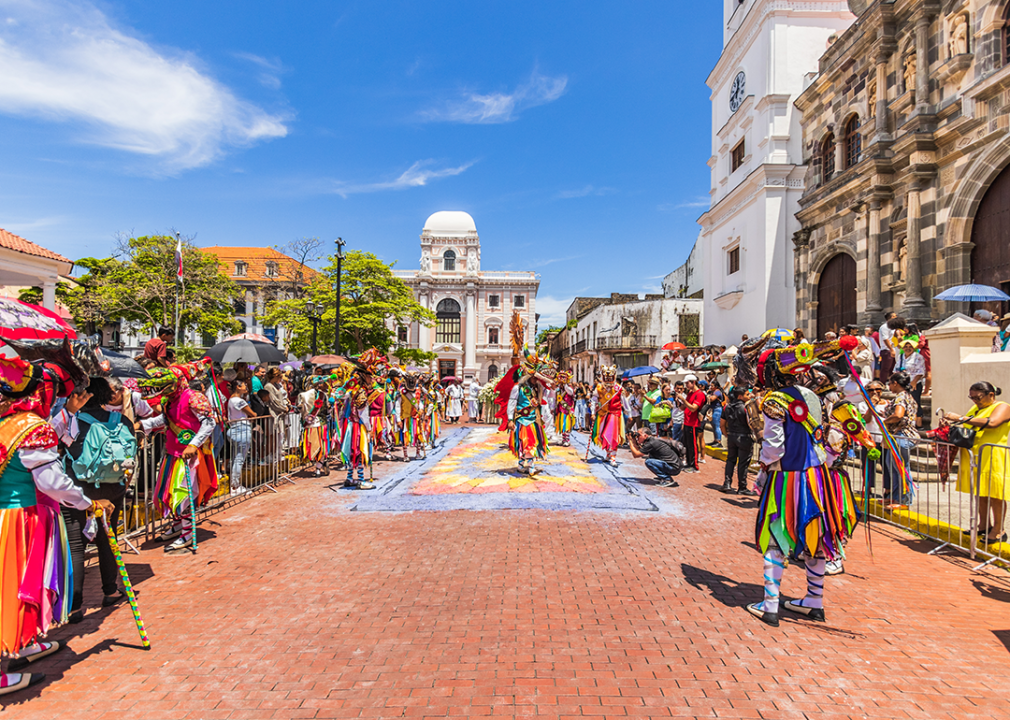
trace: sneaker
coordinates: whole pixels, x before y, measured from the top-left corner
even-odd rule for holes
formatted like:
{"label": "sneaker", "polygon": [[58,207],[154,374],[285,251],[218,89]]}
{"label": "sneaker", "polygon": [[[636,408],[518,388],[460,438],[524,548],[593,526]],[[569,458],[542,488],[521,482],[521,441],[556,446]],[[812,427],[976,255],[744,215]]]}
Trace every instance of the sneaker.
{"label": "sneaker", "polygon": [[240,496],[252,492],[247,488],[241,485],[237,485],[232,487],[230,493],[231,497]]}
{"label": "sneaker", "polygon": [[[17,671],[28,666],[32,663],[53,654],[61,649],[61,643],[54,641],[48,642],[41,642],[37,644],[38,650],[30,654],[15,658],[9,659],[7,668],[9,672],[13,671]],[[26,648],[23,652],[29,648]]]}
{"label": "sneaker", "polygon": [[829,576],[844,574],[845,570],[844,565],[842,560],[826,561],[825,568],[825,574]]}
{"label": "sneaker", "polygon": [[687,467],[682,470],[683,473],[698,473],[699,471],[698,469],[691,467]]}
{"label": "sneaker", "polygon": [[181,554],[191,550],[191,542],[180,535],[178,538],[164,548],[164,552],[167,554]]}
{"label": "sneaker", "polygon": [[9,683],[0,688],[0,695],[5,695],[20,691],[45,680],[45,674],[41,673],[19,674],[13,673],[8,676]]}
{"label": "sneaker", "polygon": [[675,479],[671,478],[666,478],[668,479],[662,481],[658,483],[660,487],[668,488],[675,487],[679,487],[679,483]]}

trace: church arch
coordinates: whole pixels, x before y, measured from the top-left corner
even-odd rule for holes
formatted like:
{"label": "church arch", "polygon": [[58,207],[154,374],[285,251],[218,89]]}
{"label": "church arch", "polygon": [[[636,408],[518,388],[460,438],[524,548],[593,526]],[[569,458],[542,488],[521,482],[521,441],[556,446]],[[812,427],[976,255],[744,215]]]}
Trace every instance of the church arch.
{"label": "church arch", "polygon": [[837,333],[846,325],[855,323],[857,319],[856,308],[856,261],[848,252],[838,252],[826,261],[819,275],[816,294],[817,300],[817,337],[822,340],[829,331]]}

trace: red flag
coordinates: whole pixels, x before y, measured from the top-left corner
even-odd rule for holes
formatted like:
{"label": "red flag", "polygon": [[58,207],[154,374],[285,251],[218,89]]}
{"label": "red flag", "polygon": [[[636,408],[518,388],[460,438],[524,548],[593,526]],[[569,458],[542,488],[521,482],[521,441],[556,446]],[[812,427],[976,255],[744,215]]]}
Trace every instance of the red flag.
{"label": "red flag", "polygon": [[181,239],[177,237],[177,243],[175,251],[175,255],[177,267],[177,282],[181,283],[183,279],[182,249],[181,243]]}

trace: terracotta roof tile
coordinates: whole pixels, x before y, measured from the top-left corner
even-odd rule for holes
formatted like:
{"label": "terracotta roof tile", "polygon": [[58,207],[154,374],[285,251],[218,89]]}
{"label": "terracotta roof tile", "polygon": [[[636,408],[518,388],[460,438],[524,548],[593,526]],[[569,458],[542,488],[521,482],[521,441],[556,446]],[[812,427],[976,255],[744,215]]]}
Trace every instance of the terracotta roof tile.
{"label": "terracotta roof tile", "polygon": [[10,232],[0,228],[0,247],[31,255],[62,262],[71,263],[69,259],[59,254],[45,248]]}
{"label": "terracotta roof tile", "polygon": [[[290,277],[289,267],[297,262],[294,259],[272,248],[252,247],[211,246],[199,249],[204,253],[215,255],[218,259],[224,274],[235,282],[256,282],[283,281]],[[304,266],[305,281],[312,281],[319,273],[308,266]],[[267,276],[267,264],[270,260],[277,263],[278,276]],[[242,276],[235,274],[235,264],[238,260],[246,263],[246,274]]]}

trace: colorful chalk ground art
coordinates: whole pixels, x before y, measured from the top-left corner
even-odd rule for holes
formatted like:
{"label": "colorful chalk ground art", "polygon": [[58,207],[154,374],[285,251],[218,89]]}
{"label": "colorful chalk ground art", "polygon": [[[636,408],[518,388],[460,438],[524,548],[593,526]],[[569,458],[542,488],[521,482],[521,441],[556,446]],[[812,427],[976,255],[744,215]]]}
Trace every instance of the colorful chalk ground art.
{"label": "colorful chalk ground art", "polygon": [[536,464],[543,471],[532,477],[519,471],[516,459],[503,444],[507,434],[498,432],[493,428],[477,428],[471,432],[466,442],[455,446],[424,475],[409,491],[415,495],[454,494],[458,493],[553,492],[604,493],[608,488],[592,474],[589,467],[572,447],[554,447],[547,458]]}
{"label": "colorful chalk ground art", "polygon": [[505,445],[508,436],[491,427],[445,429],[437,447],[428,453],[428,459],[399,465],[390,477],[376,477],[377,490],[357,494],[357,503],[350,509],[360,512],[385,511],[390,512],[423,511],[524,509],[655,512],[659,510],[646,489],[632,477],[598,459],[585,463],[585,439],[575,434],[573,447],[553,446],[548,457],[536,464],[542,472],[532,477],[518,471],[517,462]]}

